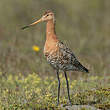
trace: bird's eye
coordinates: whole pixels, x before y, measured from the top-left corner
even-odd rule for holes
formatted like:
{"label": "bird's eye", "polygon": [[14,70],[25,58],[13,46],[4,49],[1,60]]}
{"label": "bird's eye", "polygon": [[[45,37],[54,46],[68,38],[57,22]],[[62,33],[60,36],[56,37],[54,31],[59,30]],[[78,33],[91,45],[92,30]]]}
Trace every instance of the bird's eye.
{"label": "bird's eye", "polygon": [[48,13],[47,16],[49,16]]}

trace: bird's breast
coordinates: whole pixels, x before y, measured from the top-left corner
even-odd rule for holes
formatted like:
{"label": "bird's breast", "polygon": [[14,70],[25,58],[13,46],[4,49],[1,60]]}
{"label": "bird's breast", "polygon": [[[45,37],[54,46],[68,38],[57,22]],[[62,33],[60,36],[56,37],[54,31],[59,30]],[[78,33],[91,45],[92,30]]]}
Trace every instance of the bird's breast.
{"label": "bird's breast", "polygon": [[51,42],[53,41],[47,42],[46,40],[44,48],[44,55],[47,57],[49,55],[55,56],[57,54],[58,50],[57,42]]}

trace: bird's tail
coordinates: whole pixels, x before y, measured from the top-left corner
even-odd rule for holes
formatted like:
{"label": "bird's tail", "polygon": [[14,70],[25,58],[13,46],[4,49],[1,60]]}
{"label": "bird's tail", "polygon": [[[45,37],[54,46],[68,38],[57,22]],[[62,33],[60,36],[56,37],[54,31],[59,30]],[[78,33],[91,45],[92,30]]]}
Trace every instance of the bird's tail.
{"label": "bird's tail", "polygon": [[76,59],[74,64],[78,70],[79,71],[89,73],[89,70],[82,65],[78,60],[77,61]]}
{"label": "bird's tail", "polygon": [[81,67],[79,67],[82,72],[84,72],[89,73],[89,70],[82,65],[79,66]]}

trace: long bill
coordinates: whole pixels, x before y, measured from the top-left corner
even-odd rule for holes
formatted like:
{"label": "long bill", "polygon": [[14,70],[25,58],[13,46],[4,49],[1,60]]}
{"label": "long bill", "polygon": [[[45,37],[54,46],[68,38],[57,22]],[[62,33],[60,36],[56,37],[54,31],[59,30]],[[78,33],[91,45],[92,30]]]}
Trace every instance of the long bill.
{"label": "long bill", "polygon": [[23,30],[30,27],[31,26],[32,26],[42,21],[42,19],[40,19],[32,23],[21,28]]}

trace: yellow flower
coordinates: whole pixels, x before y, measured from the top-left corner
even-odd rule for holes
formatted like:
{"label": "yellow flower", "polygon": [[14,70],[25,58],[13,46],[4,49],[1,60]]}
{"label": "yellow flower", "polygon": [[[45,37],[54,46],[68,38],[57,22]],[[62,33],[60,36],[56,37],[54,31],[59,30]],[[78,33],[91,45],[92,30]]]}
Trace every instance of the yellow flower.
{"label": "yellow flower", "polygon": [[41,49],[37,46],[35,45],[31,48],[36,52],[37,52]]}

